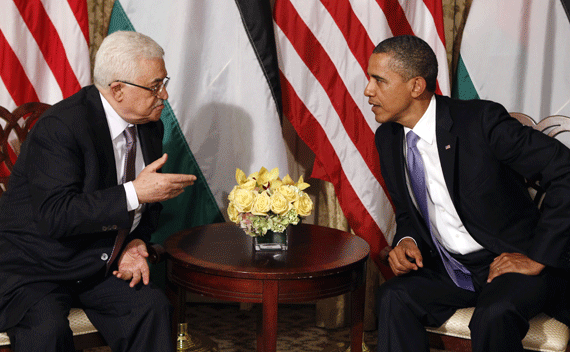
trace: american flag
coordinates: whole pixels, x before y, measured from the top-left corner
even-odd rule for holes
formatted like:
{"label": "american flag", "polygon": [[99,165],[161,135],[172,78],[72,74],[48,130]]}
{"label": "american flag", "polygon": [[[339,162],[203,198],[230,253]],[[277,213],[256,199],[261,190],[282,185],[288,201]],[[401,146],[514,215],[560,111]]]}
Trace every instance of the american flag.
{"label": "american flag", "polygon": [[[367,72],[368,60],[375,46],[382,40],[395,35],[411,34],[419,36],[432,46],[439,61],[438,92],[448,96],[450,92],[441,0],[275,0],[274,20],[283,95],[284,114],[291,122],[300,137],[316,155],[312,176],[332,183],[342,209],[352,230],[368,242],[371,248],[371,257],[377,261],[379,252],[392,241],[395,231],[395,218],[393,208],[382,177],[373,135],[378,125],[363,92],[368,80]],[[385,276],[393,275],[387,267],[379,266]]]}
{"label": "american flag", "polygon": [[[73,94],[91,82],[91,75],[89,55],[89,36],[88,17],[86,0],[0,0],[0,105],[10,111],[27,102],[40,102],[53,104]],[[0,163],[0,174],[5,174],[9,171]],[[15,162],[16,155],[12,153],[11,157]]]}
{"label": "american flag", "polygon": [[0,0],[2,15],[0,27],[0,105],[10,110],[26,102],[37,101],[52,104],[77,92],[81,87],[90,83],[89,38],[88,18],[86,0]]}

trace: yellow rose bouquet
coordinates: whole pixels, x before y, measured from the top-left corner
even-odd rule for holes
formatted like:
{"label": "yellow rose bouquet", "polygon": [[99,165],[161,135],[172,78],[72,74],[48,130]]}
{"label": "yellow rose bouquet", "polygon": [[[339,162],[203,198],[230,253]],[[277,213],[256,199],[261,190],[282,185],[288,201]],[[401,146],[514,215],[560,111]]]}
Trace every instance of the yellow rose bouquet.
{"label": "yellow rose bouquet", "polygon": [[313,202],[303,190],[309,187],[308,183],[304,183],[302,175],[296,184],[288,174],[281,181],[278,168],[269,171],[265,167],[247,177],[241,169],[236,169],[236,180],[237,184],[230,193],[228,197],[230,202],[228,208],[228,215],[231,221],[237,224],[251,237],[264,236],[268,230],[275,232],[284,232],[289,224],[297,225],[301,217],[309,216],[313,208]]}

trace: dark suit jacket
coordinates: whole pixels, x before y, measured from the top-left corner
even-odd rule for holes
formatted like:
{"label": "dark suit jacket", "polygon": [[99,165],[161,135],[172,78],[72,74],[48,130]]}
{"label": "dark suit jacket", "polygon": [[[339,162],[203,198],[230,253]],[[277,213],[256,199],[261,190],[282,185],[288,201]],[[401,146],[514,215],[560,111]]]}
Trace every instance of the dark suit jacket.
{"label": "dark suit jacket", "polygon": [[[557,140],[531,128],[522,125],[499,104],[487,101],[462,101],[436,95],[436,133],[438,149],[444,176],[451,198],[466,229],[479,244],[496,255],[506,252],[517,252],[525,254],[534,260],[553,268],[570,269],[570,150]],[[411,236],[416,240],[425,259],[437,253],[427,227],[413,203],[406,183],[404,154],[404,128],[398,123],[384,123],[377,129],[375,138],[380,157],[382,174],[395,208],[397,227],[393,245],[406,236]],[[541,214],[533,203],[525,186],[523,178],[531,179],[538,178],[545,189],[544,209]]]}
{"label": "dark suit jacket", "polygon": [[[124,187],[118,184],[112,141],[98,90],[92,85],[48,109],[34,126],[23,145],[9,182],[8,189],[0,199],[0,332],[15,325],[30,306],[62,282],[72,282],[89,278],[101,271],[111,253],[118,229],[130,227]],[[137,126],[145,163],[149,164],[161,156],[163,128],[161,121]],[[130,234],[125,243],[136,237],[149,242],[151,233],[156,229],[161,204],[148,204],[136,229]]]}

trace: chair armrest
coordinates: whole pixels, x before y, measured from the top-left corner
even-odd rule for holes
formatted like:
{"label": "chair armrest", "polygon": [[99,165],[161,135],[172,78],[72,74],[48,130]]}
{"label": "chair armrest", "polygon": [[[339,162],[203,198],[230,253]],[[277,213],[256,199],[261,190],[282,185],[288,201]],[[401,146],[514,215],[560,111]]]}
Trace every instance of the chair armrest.
{"label": "chair armrest", "polygon": [[166,252],[164,248],[161,244],[155,243],[150,243],[148,244],[147,245],[147,250],[149,254],[148,261],[152,264],[156,264],[162,262],[166,257]]}

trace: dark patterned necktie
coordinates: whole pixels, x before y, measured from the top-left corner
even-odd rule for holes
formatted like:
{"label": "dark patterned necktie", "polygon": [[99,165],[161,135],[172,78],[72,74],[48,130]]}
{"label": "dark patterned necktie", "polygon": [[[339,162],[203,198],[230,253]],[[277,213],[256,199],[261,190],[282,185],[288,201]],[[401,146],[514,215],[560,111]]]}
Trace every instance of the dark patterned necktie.
{"label": "dark patterned necktie", "polygon": [[[125,167],[122,179],[122,183],[126,183],[135,179],[135,170],[136,148],[136,125],[128,126],[123,133],[126,143],[126,148]],[[112,252],[107,263],[107,271],[118,255],[129,232],[134,218],[134,211],[129,211],[130,223],[129,228],[119,230]]]}
{"label": "dark patterned necktie", "polygon": [[472,281],[471,274],[467,268],[450,255],[448,251],[442,246],[431,230],[429,215],[427,204],[427,194],[425,182],[425,175],[423,163],[417,145],[419,138],[413,131],[409,131],[406,136],[407,142],[407,164],[410,177],[410,182],[415,195],[418,207],[428,227],[432,239],[439,253],[447,272],[455,284],[459,287],[467,290],[474,291],[474,287]]}
{"label": "dark patterned necktie", "polygon": [[136,125],[128,126],[123,133],[126,141],[126,151],[125,168],[122,180],[122,183],[124,183],[135,180],[135,170],[136,148]]}

